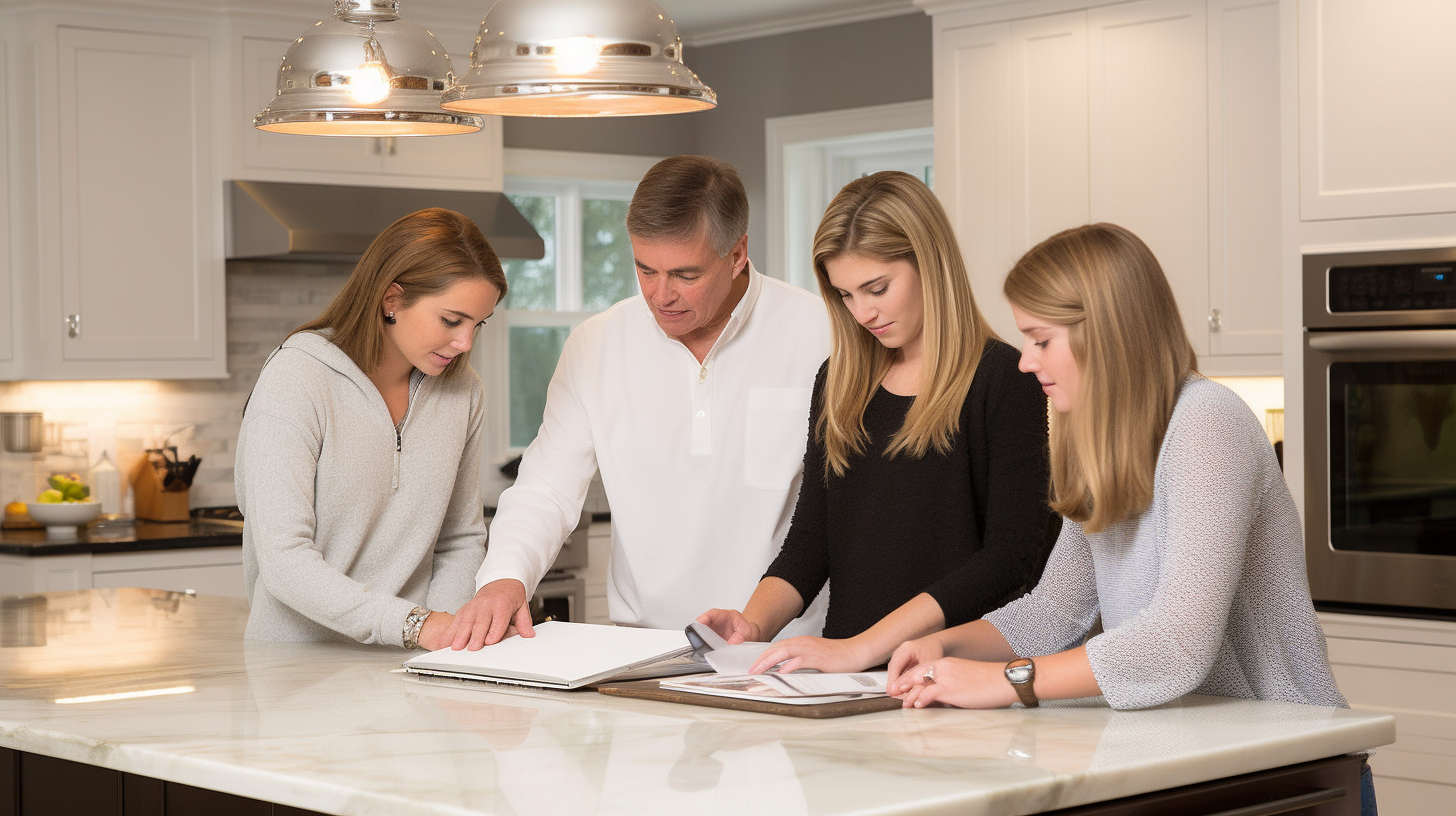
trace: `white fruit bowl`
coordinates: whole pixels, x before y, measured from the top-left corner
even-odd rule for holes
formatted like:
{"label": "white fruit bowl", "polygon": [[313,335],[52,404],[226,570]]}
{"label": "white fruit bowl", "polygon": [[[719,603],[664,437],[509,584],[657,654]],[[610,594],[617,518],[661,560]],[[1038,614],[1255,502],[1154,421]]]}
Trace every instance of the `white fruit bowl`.
{"label": "white fruit bowl", "polygon": [[27,512],[33,521],[46,527],[47,533],[59,535],[76,533],[79,526],[87,524],[101,514],[101,503],[94,501],[65,503],[27,503]]}

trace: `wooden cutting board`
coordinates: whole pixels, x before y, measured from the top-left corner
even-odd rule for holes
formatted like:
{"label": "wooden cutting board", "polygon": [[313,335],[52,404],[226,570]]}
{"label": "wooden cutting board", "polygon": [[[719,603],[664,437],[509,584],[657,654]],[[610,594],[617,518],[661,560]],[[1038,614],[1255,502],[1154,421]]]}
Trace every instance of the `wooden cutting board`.
{"label": "wooden cutting board", "polygon": [[812,705],[799,705],[716,696],[661,688],[657,679],[601,683],[594,688],[597,692],[608,695],[717,708],[817,719],[834,718],[902,708],[900,699],[886,696]]}

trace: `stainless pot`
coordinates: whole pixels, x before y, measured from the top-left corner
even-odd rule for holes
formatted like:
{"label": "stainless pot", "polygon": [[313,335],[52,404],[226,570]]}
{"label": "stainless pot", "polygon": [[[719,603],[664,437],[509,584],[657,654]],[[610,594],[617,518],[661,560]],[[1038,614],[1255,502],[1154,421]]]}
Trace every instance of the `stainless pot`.
{"label": "stainless pot", "polygon": [[6,451],[19,453],[26,452],[32,453],[41,451],[43,447],[43,414],[38,412],[0,412],[0,436],[3,436],[3,444]]}

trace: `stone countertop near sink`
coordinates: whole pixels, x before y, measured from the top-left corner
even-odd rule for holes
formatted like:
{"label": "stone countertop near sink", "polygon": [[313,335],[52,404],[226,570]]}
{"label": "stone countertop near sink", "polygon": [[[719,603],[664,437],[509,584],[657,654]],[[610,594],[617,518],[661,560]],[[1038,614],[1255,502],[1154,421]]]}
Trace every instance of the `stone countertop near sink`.
{"label": "stone countertop near sink", "polygon": [[988,711],[935,708],[813,720],[573,692],[430,686],[395,671],[407,652],[352,644],[295,644],[243,641],[247,605],[239,599],[119,588],[0,598],[0,746],[333,814],[659,814],[672,815],[957,813],[1008,816],[1097,802],[1361,751],[1393,741],[1394,718],[1365,712],[1194,695],[1154,709],[1114,712],[1097,699]]}
{"label": "stone countertop near sink", "polygon": [[209,547],[242,546],[241,523],[195,518],[183,522],[109,521],[85,525],[73,535],[51,537],[44,528],[0,530],[0,554],[27,556],[43,556],[88,553],[94,554],[132,552]]}

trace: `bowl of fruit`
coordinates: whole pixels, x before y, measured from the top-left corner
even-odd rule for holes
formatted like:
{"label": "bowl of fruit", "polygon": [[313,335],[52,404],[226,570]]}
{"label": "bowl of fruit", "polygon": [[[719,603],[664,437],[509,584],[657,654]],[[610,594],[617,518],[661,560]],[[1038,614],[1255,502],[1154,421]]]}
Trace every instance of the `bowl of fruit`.
{"label": "bowl of fruit", "polygon": [[101,514],[101,503],[90,500],[90,489],[74,474],[55,474],[48,478],[49,488],[39,495],[37,501],[27,504],[27,513],[33,521],[46,527],[48,535],[74,535],[80,526],[87,524]]}

